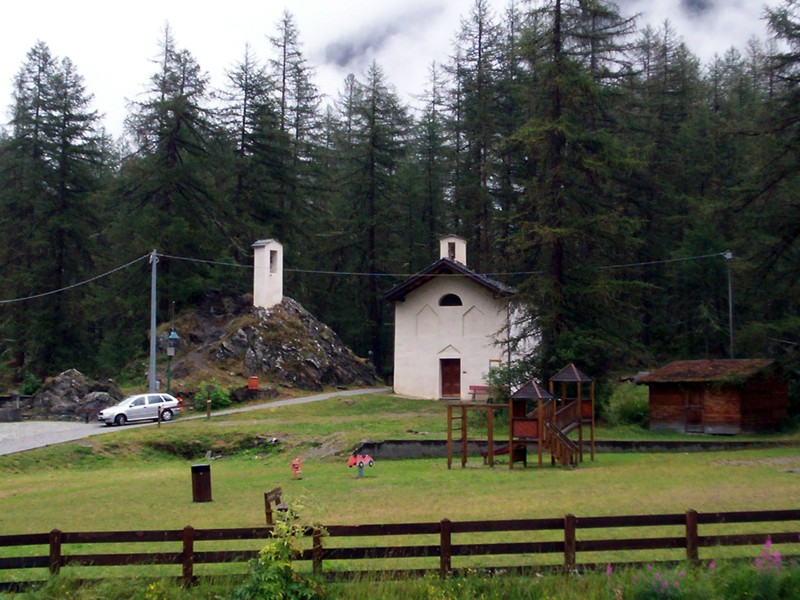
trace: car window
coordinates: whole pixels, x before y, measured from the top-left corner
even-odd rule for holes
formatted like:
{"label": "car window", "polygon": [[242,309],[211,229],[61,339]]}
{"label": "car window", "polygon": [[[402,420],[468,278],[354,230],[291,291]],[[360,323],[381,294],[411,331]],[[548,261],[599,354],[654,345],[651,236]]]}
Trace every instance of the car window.
{"label": "car window", "polygon": [[131,403],[131,406],[143,406],[145,403],[145,398],[141,397],[136,399]]}
{"label": "car window", "polygon": [[164,399],[160,396],[150,396],[148,400],[148,404],[154,404],[163,403]]}

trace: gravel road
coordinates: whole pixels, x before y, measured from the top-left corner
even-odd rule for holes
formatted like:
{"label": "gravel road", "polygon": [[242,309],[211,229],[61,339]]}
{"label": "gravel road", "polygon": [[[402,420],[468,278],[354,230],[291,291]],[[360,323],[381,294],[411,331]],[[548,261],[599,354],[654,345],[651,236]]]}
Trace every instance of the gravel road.
{"label": "gravel road", "polygon": [[[110,427],[97,423],[85,423],[70,421],[25,421],[12,423],[0,423],[0,455],[9,454],[60,443],[83,439],[95,435],[108,434],[133,427],[151,426],[155,423],[130,424],[123,427]],[[213,412],[212,417],[245,412],[260,409],[299,404],[323,400],[335,397],[352,396],[386,392],[389,388],[373,388],[369,389],[346,390],[276,401],[240,408]],[[185,417],[164,426],[170,426],[174,423],[190,419],[206,418],[203,414],[199,416]]]}

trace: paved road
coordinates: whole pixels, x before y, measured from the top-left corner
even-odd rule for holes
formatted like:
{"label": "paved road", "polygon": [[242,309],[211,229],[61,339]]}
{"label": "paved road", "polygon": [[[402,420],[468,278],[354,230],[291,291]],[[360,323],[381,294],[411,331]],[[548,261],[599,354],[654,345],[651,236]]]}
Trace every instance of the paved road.
{"label": "paved road", "polygon": [[[82,439],[92,436],[111,433],[132,427],[151,426],[155,423],[130,424],[123,427],[109,427],[96,423],[85,423],[70,421],[26,421],[14,423],[0,423],[0,455],[9,454],[60,443]],[[269,402],[251,406],[213,412],[212,417],[241,413],[259,409],[300,404],[324,400],[335,397],[353,396],[387,392],[390,388],[373,388],[369,389],[345,390]],[[205,415],[180,418],[181,421],[191,419],[205,418]]]}

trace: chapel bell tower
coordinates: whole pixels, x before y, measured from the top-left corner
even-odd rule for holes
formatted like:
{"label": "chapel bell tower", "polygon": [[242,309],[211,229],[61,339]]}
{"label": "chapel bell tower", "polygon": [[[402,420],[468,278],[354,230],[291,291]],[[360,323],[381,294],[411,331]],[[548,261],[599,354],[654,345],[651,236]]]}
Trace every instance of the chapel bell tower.
{"label": "chapel bell tower", "polygon": [[467,251],[466,249],[467,243],[465,239],[455,235],[450,234],[440,238],[440,258],[446,258],[460,263],[465,266],[467,265]]}

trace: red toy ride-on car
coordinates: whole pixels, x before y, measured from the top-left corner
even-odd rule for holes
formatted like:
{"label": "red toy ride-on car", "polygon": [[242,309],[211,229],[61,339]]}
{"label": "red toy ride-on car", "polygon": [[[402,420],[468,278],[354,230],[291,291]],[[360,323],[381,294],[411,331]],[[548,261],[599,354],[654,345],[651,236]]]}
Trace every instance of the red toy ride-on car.
{"label": "red toy ride-on car", "polygon": [[374,465],[374,461],[370,455],[366,454],[362,455],[360,454],[356,455],[351,455],[348,461],[348,466],[351,467],[356,466],[360,468],[367,466],[371,467]]}

